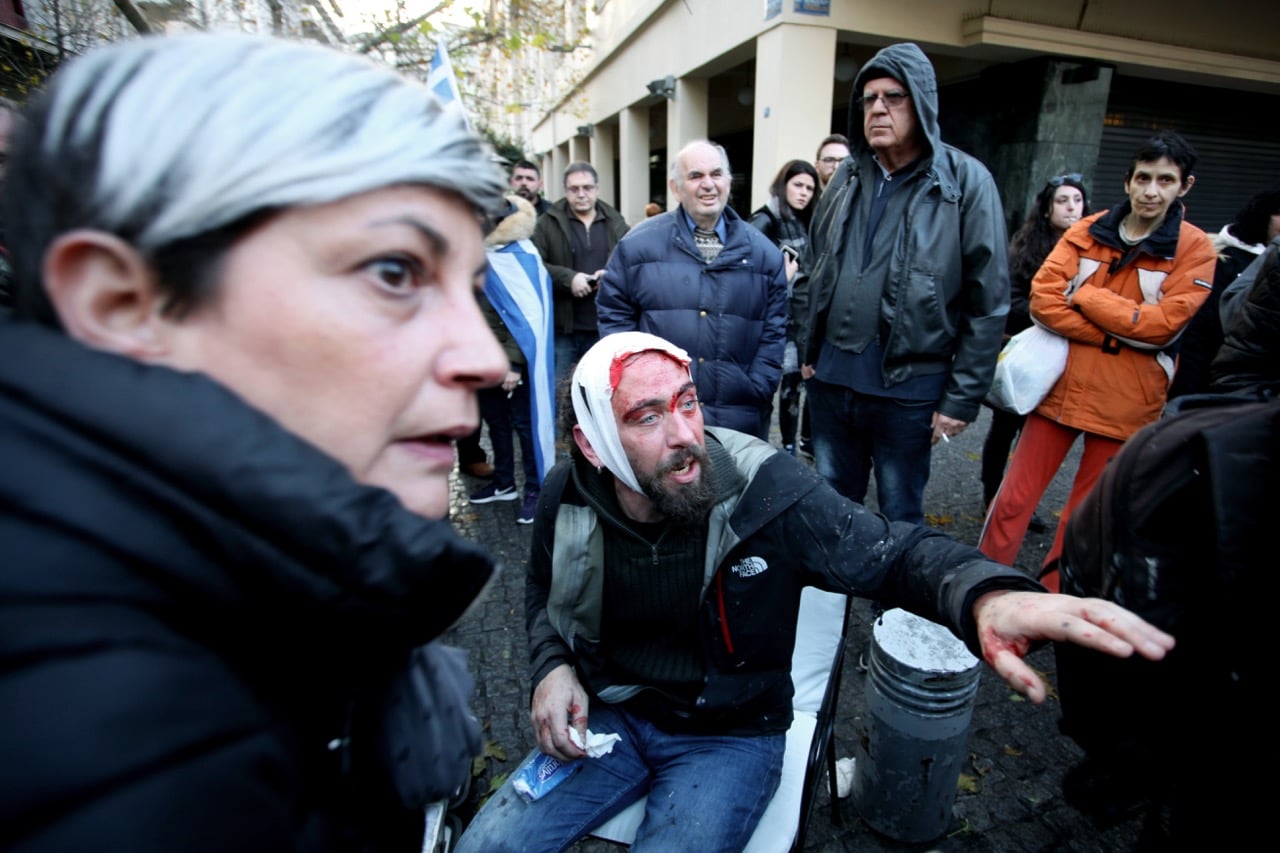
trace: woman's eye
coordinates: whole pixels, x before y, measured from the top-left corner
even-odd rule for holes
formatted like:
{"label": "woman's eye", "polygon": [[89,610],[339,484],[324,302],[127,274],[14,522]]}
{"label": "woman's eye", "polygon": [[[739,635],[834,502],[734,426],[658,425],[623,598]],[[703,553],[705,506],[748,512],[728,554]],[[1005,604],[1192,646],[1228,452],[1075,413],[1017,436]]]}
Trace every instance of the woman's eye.
{"label": "woman's eye", "polygon": [[413,288],[420,277],[421,272],[420,267],[409,259],[397,257],[382,257],[368,263],[365,269],[371,273],[379,285],[387,289],[398,292],[402,292]]}

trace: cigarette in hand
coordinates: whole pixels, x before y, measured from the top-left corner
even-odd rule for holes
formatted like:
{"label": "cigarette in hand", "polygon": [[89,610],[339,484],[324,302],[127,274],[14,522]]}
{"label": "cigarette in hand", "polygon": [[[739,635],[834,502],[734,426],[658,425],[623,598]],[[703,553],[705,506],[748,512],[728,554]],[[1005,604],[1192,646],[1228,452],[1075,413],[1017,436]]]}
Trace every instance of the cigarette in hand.
{"label": "cigarette in hand", "polygon": [[944,432],[940,433],[941,438],[944,442],[949,443],[950,439],[948,435]]}

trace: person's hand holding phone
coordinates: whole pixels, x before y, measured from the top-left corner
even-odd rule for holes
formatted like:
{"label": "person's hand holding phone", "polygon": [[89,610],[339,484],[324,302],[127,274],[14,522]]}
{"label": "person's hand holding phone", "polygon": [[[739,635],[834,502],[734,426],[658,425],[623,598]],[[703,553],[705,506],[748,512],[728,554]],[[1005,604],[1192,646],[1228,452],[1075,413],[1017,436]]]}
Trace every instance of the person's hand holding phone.
{"label": "person's hand holding phone", "polygon": [[593,275],[581,272],[575,274],[570,283],[570,291],[572,296],[576,298],[582,298],[592,294],[598,285],[599,277],[601,271],[597,271],[597,273]]}
{"label": "person's hand holding phone", "polygon": [[784,257],[784,265],[788,282],[793,280],[799,268],[798,253],[795,249],[789,246],[782,246],[781,250]]}

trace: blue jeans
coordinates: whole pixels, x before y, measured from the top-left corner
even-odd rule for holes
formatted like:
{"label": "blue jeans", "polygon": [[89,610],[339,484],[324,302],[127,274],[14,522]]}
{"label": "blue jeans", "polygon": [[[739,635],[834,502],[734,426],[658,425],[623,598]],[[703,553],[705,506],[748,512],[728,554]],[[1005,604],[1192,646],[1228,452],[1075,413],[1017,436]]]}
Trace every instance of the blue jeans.
{"label": "blue jeans", "polygon": [[568,334],[557,331],[554,336],[555,360],[555,372],[558,397],[560,388],[566,383],[570,375],[570,370],[592,346],[599,340],[599,336],[596,332],[588,331],[576,331]]}
{"label": "blue jeans", "polygon": [[513,390],[511,397],[501,387],[481,389],[478,393],[480,413],[489,429],[490,440],[493,451],[494,485],[500,489],[516,485],[513,433],[519,438],[525,479],[524,488],[526,492],[537,492],[540,487],[532,431],[531,404],[528,382],[523,382]]}
{"label": "blue jeans", "polygon": [[630,850],[636,853],[682,850],[737,852],[744,848],[778,787],[785,743],[784,733],[747,737],[669,734],[621,708],[598,703],[589,708],[592,732],[621,734],[610,754],[597,759],[583,759],[585,767],[540,799],[527,804],[514,790],[510,779],[486,803],[460,838],[454,853],[497,853],[501,851],[560,852],[647,793],[646,813]]}
{"label": "blue jeans", "polygon": [[912,401],[861,394],[843,386],[823,382],[814,378],[807,383],[815,464],[817,471],[841,494],[859,503],[864,502],[871,472],[874,466],[879,512],[893,521],[924,523],[923,498],[930,471],[932,429],[931,424],[937,401]]}

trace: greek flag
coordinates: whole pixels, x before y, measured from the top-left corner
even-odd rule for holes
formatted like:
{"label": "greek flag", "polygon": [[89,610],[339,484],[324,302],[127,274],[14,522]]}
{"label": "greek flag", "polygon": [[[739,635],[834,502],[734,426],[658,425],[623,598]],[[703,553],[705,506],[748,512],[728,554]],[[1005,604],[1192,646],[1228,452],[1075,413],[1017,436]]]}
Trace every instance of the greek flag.
{"label": "greek flag", "polygon": [[[443,41],[439,41],[432,59],[426,81],[427,86],[444,105],[453,105],[462,112],[466,121],[466,113],[462,103],[460,93],[446,46]],[[467,126],[471,127],[468,119]]]}
{"label": "greek flag", "polygon": [[550,277],[536,249],[528,239],[523,239],[487,251],[488,267],[484,284],[484,293],[507,327],[527,361],[533,440],[540,483],[555,461],[555,392],[553,336],[554,311]]}

